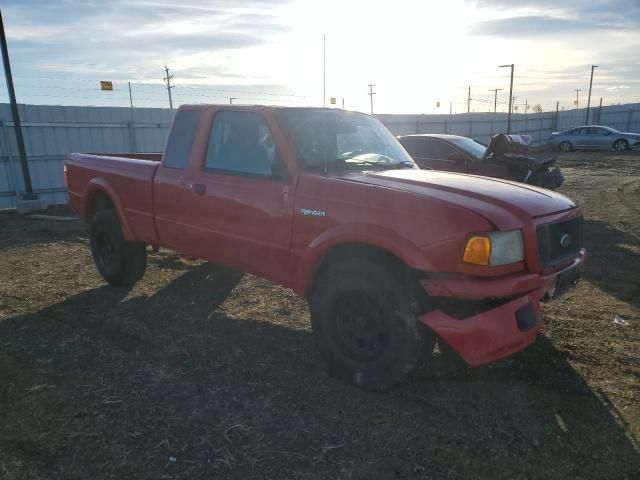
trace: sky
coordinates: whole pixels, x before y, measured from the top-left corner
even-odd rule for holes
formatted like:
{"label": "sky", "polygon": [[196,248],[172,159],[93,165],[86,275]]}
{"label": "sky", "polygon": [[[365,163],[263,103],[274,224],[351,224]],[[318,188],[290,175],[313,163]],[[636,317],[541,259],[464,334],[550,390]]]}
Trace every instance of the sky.
{"label": "sky", "polygon": [[[165,64],[171,69],[174,106],[186,103],[234,103],[320,106],[334,97],[348,109],[370,111],[369,84],[375,84],[374,107],[375,113],[446,113],[467,111],[467,87],[471,87],[471,111],[493,111],[494,89],[498,87],[498,110],[507,111],[510,68],[499,68],[504,64],[515,64],[514,95],[518,113],[538,103],[545,111],[555,110],[557,100],[563,109],[573,109],[578,88],[579,106],[586,106],[591,65],[596,63],[591,104],[640,102],[640,0],[445,0],[397,1],[320,0],[0,0],[8,43],[18,102],[36,104],[129,106],[129,81],[135,107],[168,107],[168,97],[163,80]],[[113,81],[114,92],[100,92],[99,80]],[[326,54],[326,98],[323,94],[323,34]],[[8,101],[4,77],[0,83],[0,101]]]}

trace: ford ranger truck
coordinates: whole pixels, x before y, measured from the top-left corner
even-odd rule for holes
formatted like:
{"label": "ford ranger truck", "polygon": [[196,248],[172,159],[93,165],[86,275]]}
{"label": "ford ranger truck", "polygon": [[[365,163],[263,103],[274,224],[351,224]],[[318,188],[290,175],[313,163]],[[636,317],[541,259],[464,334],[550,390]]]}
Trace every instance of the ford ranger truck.
{"label": "ford ranger truck", "polygon": [[184,105],[175,114],[164,154],[71,154],[66,161],[65,174],[71,205],[90,225],[90,246],[98,271],[112,286],[132,285],[143,277],[147,262],[146,246],[159,246],[259,276],[289,288],[309,301],[313,334],[331,374],[368,389],[385,389],[404,379],[440,340],[472,366],[480,366],[515,353],[533,342],[544,321],[539,302],[559,296],[576,283],[586,253],[582,247],[582,214],[571,200],[553,191],[505,180],[419,169],[393,135],[378,120],[368,115],[336,109]]}

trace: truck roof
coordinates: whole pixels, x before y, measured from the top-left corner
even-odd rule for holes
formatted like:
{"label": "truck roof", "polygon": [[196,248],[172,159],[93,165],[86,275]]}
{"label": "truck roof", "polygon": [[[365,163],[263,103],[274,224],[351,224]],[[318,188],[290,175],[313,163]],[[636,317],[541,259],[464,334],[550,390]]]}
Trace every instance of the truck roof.
{"label": "truck roof", "polygon": [[345,110],[337,108],[324,107],[304,106],[295,107],[272,105],[250,104],[183,104],[178,107],[178,109],[188,108],[192,110],[197,109],[203,110],[213,108],[223,108],[227,110],[231,109],[238,110],[250,109],[255,110],[255,109],[268,110],[301,110],[328,111],[335,112],[356,113],[366,115],[370,115],[366,113],[349,110]]}

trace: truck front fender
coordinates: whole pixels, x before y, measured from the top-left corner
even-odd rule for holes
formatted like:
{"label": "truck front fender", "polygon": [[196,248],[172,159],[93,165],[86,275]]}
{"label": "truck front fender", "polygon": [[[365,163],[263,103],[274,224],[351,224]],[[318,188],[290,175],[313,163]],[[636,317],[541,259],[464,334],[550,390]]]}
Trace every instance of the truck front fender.
{"label": "truck front fender", "polygon": [[404,237],[389,229],[377,225],[361,224],[337,225],[325,231],[311,242],[305,249],[299,259],[294,276],[294,290],[304,295],[307,293],[314,276],[324,257],[335,248],[344,245],[364,245],[382,250],[396,257],[412,269],[429,271],[433,269],[433,265],[417,246]]}
{"label": "truck front fender", "polygon": [[89,181],[82,195],[82,201],[83,209],[81,213],[83,218],[89,223],[93,214],[93,204],[96,194],[103,193],[109,197],[113,204],[117,212],[120,223],[125,240],[130,241],[136,240],[130,226],[122,204],[114,189],[106,179],[101,177],[96,177]]}

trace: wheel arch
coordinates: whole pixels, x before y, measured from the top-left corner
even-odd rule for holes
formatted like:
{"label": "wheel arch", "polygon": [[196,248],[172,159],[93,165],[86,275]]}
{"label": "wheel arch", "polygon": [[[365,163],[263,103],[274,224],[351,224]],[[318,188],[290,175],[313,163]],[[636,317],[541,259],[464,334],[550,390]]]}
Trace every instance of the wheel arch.
{"label": "wheel arch", "polygon": [[327,232],[318,239],[310,244],[299,263],[294,290],[309,298],[318,279],[328,266],[344,259],[359,258],[380,260],[392,265],[406,268],[408,272],[419,270],[424,271],[433,269],[432,265],[418,247],[402,236],[380,227],[368,226],[366,235],[357,234],[353,232],[354,228],[335,229],[342,231]]}
{"label": "wheel arch", "polygon": [[109,208],[115,208],[125,240],[130,241],[134,240],[134,236],[129,224],[122,205],[115,191],[106,179],[102,178],[93,178],[87,185],[83,194],[83,207],[82,216],[88,223],[97,211]]}

